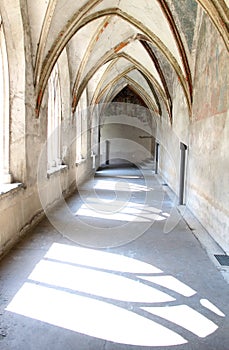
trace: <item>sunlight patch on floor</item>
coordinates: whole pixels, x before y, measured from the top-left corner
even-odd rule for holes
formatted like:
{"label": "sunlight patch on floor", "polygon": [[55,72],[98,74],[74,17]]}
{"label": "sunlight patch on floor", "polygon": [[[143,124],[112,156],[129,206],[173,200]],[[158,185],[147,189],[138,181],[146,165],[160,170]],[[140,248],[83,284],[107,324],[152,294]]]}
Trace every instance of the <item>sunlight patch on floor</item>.
{"label": "sunlight patch on floor", "polygon": [[208,300],[206,299],[201,299],[200,302],[202,306],[203,304],[203,306],[211,311],[217,315],[223,317],[225,317],[225,314],[220,310],[213,304]]}
{"label": "sunlight patch on floor", "polygon": [[119,343],[140,346],[163,346],[183,344],[187,342],[183,337],[170,330],[165,327],[126,309],[101,301],[46,287],[29,283],[25,283],[6,310],[60,327],[87,335]]}
{"label": "sunlight patch on floor", "polygon": [[97,180],[95,186],[94,184],[94,189],[115,191],[119,191],[130,192],[128,191],[135,192],[148,192],[153,190],[153,188],[150,188],[145,185],[141,185],[137,184],[127,181],[117,181]]}
{"label": "sunlight patch on floor", "polygon": [[156,315],[176,324],[186,329],[199,337],[204,338],[215,331],[218,327],[217,325],[207,318],[191,308],[185,305],[180,305],[176,306],[170,306],[162,308],[160,307],[143,307],[144,310],[154,315]]}
{"label": "sunlight patch on floor", "polygon": [[[185,296],[187,304],[196,291],[174,277],[164,274],[161,270],[154,266],[136,259],[113,253],[61,244],[54,243],[44,257],[37,264],[26,281],[7,306],[6,310],[27,317],[82,334],[118,343],[139,346],[176,346],[188,343],[182,333],[182,328],[202,338],[212,334],[218,327],[215,323],[190,306],[183,304]],[[218,308],[206,299],[201,299],[200,303],[220,316],[225,316]],[[177,305],[181,296],[182,296],[182,303]],[[181,329],[177,331],[177,324]],[[154,285],[160,285],[159,289]]]}
{"label": "sunlight patch on floor", "polygon": [[105,272],[77,266],[73,266],[57,262],[42,260],[36,266],[28,278],[30,280],[47,284],[57,287],[67,288],[72,290],[111,299],[130,302],[147,303],[162,303],[176,300],[167,294],[138,281],[122,276]]}
{"label": "sunlight patch on floor", "polygon": [[152,265],[139,260],[134,259],[126,256],[103,251],[68,245],[57,243],[53,243],[46,254],[45,253],[45,258],[52,259],[69,263],[77,264],[78,265],[92,267],[107,270],[118,272],[138,274],[139,273],[154,274],[158,274],[163,272]]}
{"label": "sunlight patch on floor", "polygon": [[181,282],[176,278],[172,276],[144,276],[140,278],[143,279],[153,283],[156,284],[160,285],[166,288],[174,291],[184,296],[189,297],[190,297],[196,294],[196,291],[191,288],[182,282]]}
{"label": "sunlight patch on floor", "polygon": [[87,204],[82,204],[75,214],[76,216],[89,217],[103,219],[128,222],[134,221],[139,222],[163,221],[167,218],[161,215],[160,216],[161,210],[160,209],[146,205],[138,204],[128,201],[129,202],[114,201],[113,203],[109,202],[109,206],[107,201],[102,202],[101,199],[96,201],[96,198],[87,198]]}

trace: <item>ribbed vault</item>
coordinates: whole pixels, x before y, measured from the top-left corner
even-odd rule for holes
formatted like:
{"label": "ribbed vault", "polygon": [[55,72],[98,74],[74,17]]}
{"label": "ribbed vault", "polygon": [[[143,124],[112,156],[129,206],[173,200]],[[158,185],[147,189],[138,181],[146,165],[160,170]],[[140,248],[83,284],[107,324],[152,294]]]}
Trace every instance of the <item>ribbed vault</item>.
{"label": "ribbed vault", "polygon": [[83,91],[89,86],[93,90],[89,103],[93,105],[101,102],[108,103],[126,86],[131,86],[154,112],[160,116],[163,104],[172,123],[172,100],[170,84],[170,78],[171,74],[176,77],[183,91],[188,111],[191,115],[193,93],[190,60],[197,22],[198,13],[201,9],[207,13],[219,32],[227,48],[229,48],[228,33],[228,9],[226,1],[194,0],[186,0],[181,3],[175,0],[85,0],[77,1],[71,0],[67,1],[61,0],[39,1],[28,0],[28,9],[32,31],[32,45],[34,65],[34,82],[36,90],[37,117],[49,76],[58,58],[66,48],[68,56],[71,75],[72,110],[73,114]]}

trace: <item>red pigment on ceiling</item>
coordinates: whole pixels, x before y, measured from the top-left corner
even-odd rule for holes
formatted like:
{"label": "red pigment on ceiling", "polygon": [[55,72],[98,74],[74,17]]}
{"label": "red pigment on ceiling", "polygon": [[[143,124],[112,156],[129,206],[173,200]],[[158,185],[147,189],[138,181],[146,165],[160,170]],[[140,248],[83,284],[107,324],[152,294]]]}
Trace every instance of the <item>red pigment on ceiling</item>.
{"label": "red pigment on ceiling", "polygon": [[103,27],[99,32],[96,38],[96,41],[100,40],[99,39],[99,38],[106,28],[108,26],[109,22],[107,21],[106,21]]}
{"label": "red pigment on ceiling", "polygon": [[129,43],[127,42],[122,42],[115,48],[115,52],[117,52],[121,50],[123,48]]}

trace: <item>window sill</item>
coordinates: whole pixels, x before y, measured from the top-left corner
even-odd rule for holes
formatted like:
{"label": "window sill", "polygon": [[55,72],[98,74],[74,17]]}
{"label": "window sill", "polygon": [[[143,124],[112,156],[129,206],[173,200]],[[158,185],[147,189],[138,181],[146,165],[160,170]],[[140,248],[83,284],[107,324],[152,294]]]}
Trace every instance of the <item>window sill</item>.
{"label": "window sill", "polygon": [[79,165],[86,162],[86,158],[81,158],[83,159],[77,160],[75,164],[77,165],[75,166],[79,166]]}
{"label": "window sill", "polygon": [[59,165],[61,166],[54,167],[48,170],[47,173],[47,177],[48,179],[53,175],[68,169],[68,166],[66,165]]}
{"label": "window sill", "polygon": [[10,183],[8,184],[0,184],[0,198],[1,198],[17,191],[22,188],[25,188],[23,184],[21,183]]}

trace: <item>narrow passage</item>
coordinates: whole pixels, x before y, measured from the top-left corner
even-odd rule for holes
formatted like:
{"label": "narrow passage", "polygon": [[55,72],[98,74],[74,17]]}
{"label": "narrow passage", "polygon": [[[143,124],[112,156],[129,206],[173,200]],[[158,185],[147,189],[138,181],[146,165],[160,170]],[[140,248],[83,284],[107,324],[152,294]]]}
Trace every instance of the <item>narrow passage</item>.
{"label": "narrow passage", "polygon": [[173,349],[186,350],[228,350],[229,302],[228,286],[175,208],[175,204],[152,170],[153,164],[150,160],[137,168],[129,164],[115,164],[99,169],[94,178],[89,180],[80,186],[78,192],[57,208],[20,242],[10,252],[0,263],[0,348],[4,350],[38,350],[42,349],[69,350]]}

